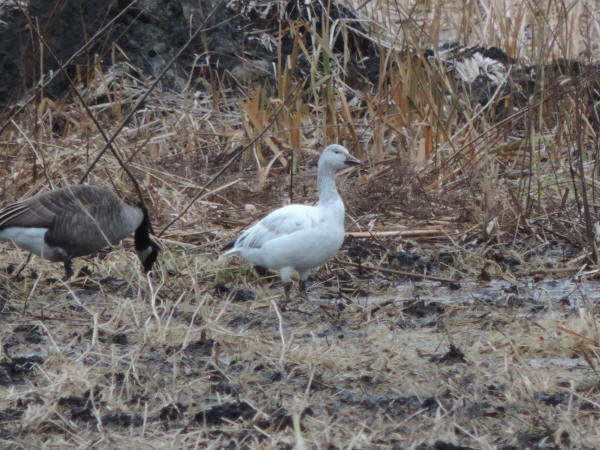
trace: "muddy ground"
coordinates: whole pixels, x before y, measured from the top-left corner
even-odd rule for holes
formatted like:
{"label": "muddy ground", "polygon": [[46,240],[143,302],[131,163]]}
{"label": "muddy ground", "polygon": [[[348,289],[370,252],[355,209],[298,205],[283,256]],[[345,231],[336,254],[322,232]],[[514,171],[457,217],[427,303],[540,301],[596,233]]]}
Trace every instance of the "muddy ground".
{"label": "muddy ground", "polygon": [[[511,97],[471,102],[468,92],[446,65],[427,58],[445,29],[464,37],[469,46],[500,47],[526,60],[527,74],[545,74],[552,58],[594,54],[598,16],[588,4],[517,2],[510,9],[496,2],[456,2],[452,8],[419,1],[403,10],[396,1],[359,2],[392,27],[386,34],[403,52],[378,49],[378,81],[354,90],[345,76],[350,47],[337,56],[321,49],[330,34],[320,26],[302,29],[307,43],[298,46],[299,61],[278,84],[226,85],[208,64],[202,89],[157,90],[138,105],[153,79],[125,66],[95,67],[83,95],[103,133],[74,96],[51,100],[36,92],[37,101],[9,120],[0,144],[1,206],[55,186],[84,182],[108,186],[123,197],[135,195],[132,181],[106,148],[104,136],[112,136],[150,211],[162,254],[149,276],[142,273],[130,239],[112,251],[74,261],[75,278],[64,283],[62,266],[35,258],[16,276],[26,255],[3,242],[0,253],[0,448],[429,449],[600,449],[600,317],[593,231],[598,215],[597,83],[569,73],[525,80],[527,107],[515,110]],[[346,206],[347,241],[334,259],[310,274],[308,296],[285,302],[277,274],[256,269],[239,260],[217,261],[220,248],[240,231],[272,209],[290,202],[311,203],[316,200],[315,167],[320,149],[332,142],[344,143],[364,164],[338,176],[337,183]],[[475,77],[496,66],[480,56]],[[254,66],[242,45],[243,56],[232,55],[239,66]],[[281,51],[273,40],[262,40],[271,57]],[[494,96],[500,92],[484,81],[481,85]],[[302,73],[305,57],[311,74]],[[439,17],[456,13],[449,23]],[[580,196],[588,189],[588,205]],[[255,33],[243,33],[257,43]]]}
{"label": "muddy ground", "polygon": [[449,256],[405,245],[403,251],[394,251],[391,238],[384,254],[382,245],[350,238],[332,263],[312,273],[307,300],[296,296],[288,303],[282,300],[282,287],[274,274],[259,272],[241,262],[225,263],[215,261],[212,254],[188,247],[171,247],[162,268],[145,280],[138,271],[134,254],[122,249],[99,258],[78,261],[79,274],[67,285],[59,280],[61,267],[34,261],[17,280],[2,275],[0,333],[4,358],[0,364],[0,445],[15,448],[113,447],[164,448],[403,448],[434,449],[483,448],[595,448],[600,444],[598,377],[597,282],[539,276],[509,280],[508,272],[488,280],[447,282],[410,279],[366,269],[378,255],[381,268],[445,275],[439,264]]}

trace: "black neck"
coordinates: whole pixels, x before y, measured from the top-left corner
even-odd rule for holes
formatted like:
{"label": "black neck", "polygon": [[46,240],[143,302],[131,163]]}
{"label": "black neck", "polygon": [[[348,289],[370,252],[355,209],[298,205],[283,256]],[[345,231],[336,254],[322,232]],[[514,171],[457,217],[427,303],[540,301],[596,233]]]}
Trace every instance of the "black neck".
{"label": "black neck", "polygon": [[153,233],[152,227],[146,207],[140,204],[139,206],[143,213],[143,219],[136,231],[134,239],[135,241],[135,247],[142,262],[145,272],[150,271],[158,256],[159,252],[159,248],[157,244],[150,239],[150,233]]}
{"label": "black neck", "polygon": [[143,213],[143,219],[135,232],[135,249],[138,251],[142,251],[146,249],[151,246],[153,242],[150,238],[150,233],[152,232],[152,228],[147,209],[144,205],[139,205]]}

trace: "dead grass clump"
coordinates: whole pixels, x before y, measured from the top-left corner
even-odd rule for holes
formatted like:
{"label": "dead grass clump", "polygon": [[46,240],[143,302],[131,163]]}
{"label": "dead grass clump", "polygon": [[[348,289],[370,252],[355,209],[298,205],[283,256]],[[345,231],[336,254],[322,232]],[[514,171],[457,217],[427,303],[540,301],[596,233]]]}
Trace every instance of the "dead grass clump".
{"label": "dead grass clump", "polygon": [[[583,281],[580,293],[569,280],[543,279],[576,272],[582,280],[596,276],[597,124],[590,108],[597,100],[597,81],[590,69],[597,31],[592,6],[580,4],[567,11],[558,3],[538,4],[486,2],[415,4],[381,1],[361,2],[362,26],[338,15],[328,21],[322,4],[316,21],[305,18],[306,6],[283,27],[289,52],[273,40],[277,61],[263,84],[236,71],[231,86],[213,70],[198,91],[153,91],[116,138],[112,147],[142,188],[163,252],[151,276],[142,276],[129,245],[75,263],[76,279],[62,284],[60,266],[35,258],[17,281],[0,271],[0,441],[2,446],[57,447],[127,446],[239,448],[378,447],[598,447],[598,327],[594,281]],[[221,245],[268,211],[291,201],[306,203],[316,200],[314,164],[323,145],[339,141],[365,162],[337,179],[346,204],[348,238],[336,258],[311,274],[308,300],[281,304],[279,278],[242,264],[216,262]],[[50,187],[79,182],[107,142],[80,102],[71,96],[51,100],[42,96],[13,118],[0,138],[0,190],[6,203]],[[94,66],[93,76],[76,84],[105,134],[111,137],[150,85],[134,68],[121,64],[109,69]],[[86,181],[111,187],[125,197],[134,185],[114,156],[105,152]],[[348,38],[356,28],[380,57],[377,72],[357,81],[348,67],[361,50]],[[438,44],[447,35],[464,45],[501,48],[515,64],[502,65],[471,49]],[[3,244],[5,264],[19,265],[24,254]],[[470,89],[464,74],[477,78],[487,71],[497,78],[480,79],[479,90]],[[581,66],[551,62],[581,55]],[[511,85],[498,78],[520,70]]]}

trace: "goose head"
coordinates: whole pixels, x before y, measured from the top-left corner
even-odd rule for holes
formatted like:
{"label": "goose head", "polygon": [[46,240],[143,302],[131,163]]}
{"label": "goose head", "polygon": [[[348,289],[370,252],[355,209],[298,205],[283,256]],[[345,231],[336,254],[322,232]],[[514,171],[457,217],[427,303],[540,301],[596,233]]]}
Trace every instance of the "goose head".
{"label": "goose head", "polygon": [[345,147],[337,144],[332,144],[324,149],[320,157],[318,165],[320,169],[327,169],[335,172],[335,171],[360,164],[360,160],[351,155]]}
{"label": "goose head", "polygon": [[135,243],[135,248],[139,258],[142,263],[145,273],[149,272],[156,261],[160,250],[158,246],[150,237],[150,233],[154,233],[153,232],[147,208],[141,202],[136,205],[143,212],[143,218],[135,233],[134,239]]}

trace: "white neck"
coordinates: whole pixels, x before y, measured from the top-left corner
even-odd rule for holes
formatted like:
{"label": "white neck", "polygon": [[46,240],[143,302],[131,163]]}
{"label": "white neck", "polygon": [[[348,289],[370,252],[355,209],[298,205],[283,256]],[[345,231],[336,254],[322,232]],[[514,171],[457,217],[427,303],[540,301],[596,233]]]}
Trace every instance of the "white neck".
{"label": "white neck", "polygon": [[328,204],[342,202],[336,187],[335,178],[335,170],[321,166],[318,166],[318,172],[317,183],[319,194],[319,204]]}

